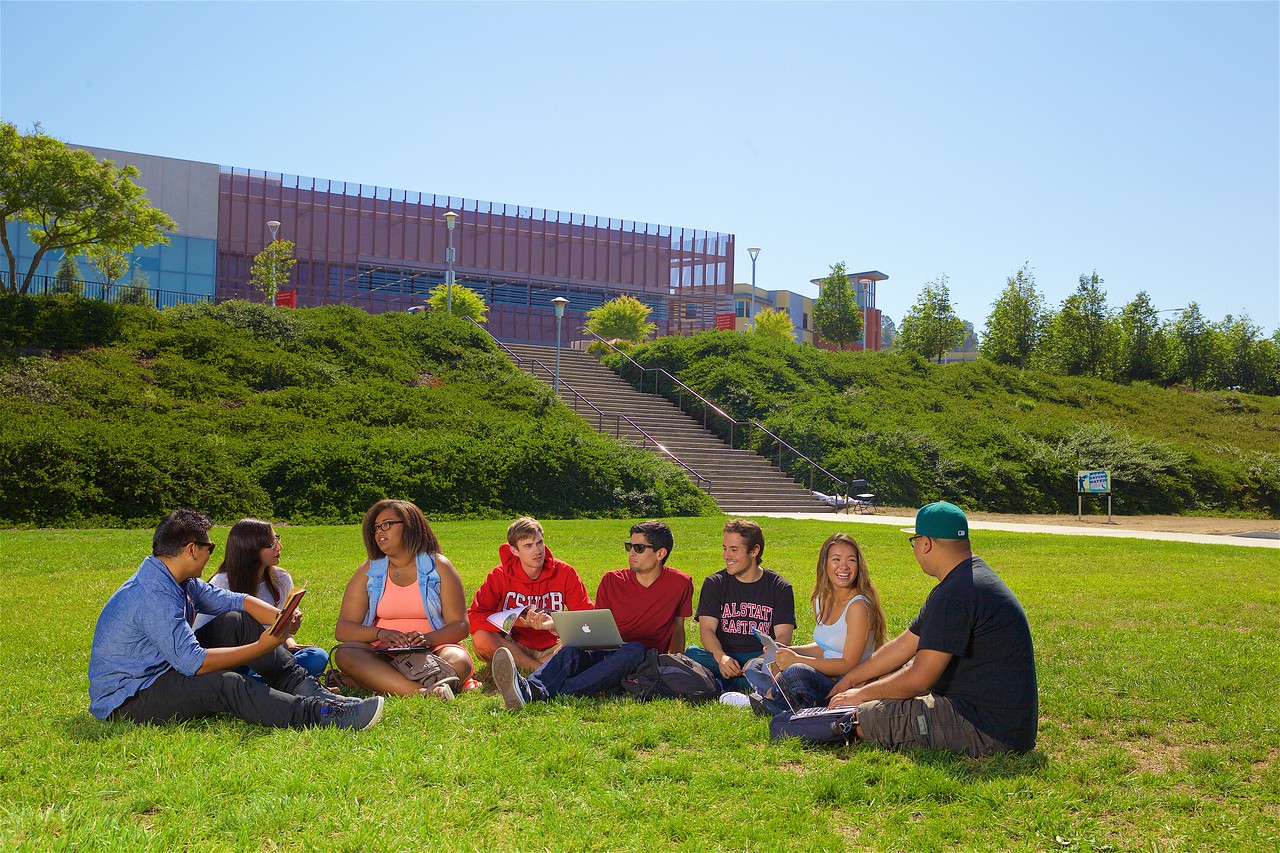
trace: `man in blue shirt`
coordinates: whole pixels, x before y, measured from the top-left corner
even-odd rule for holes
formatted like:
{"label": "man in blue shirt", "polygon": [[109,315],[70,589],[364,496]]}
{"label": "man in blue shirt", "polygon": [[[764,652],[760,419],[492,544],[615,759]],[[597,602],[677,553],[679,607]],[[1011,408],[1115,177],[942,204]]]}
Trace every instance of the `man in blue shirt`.
{"label": "man in blue shirt", "polygon": [[960,508],[947,502],[934,502],[919,509],[910,541],[915,560],[937,583],[909,628],[851,671],[831,689],[831,706],[854,705],[858,707],[857,737],[894,749],[916,746],[949,750],[976,756],[1002,751],[1029,751],[1035,747],[1038,718],[1037,682],[1031,633],[1024,609],[1007,585],[970,548],[968,520]]}
{"label": "man in blue shirt", "polygon": [[[90,712],[97,718],[149,723],[190,720],[223,712],[268,727],[334,726],[362,729],[373,725],[382,717],[383,697],[359,700],[329,693],[305,672],[282,647],[285,638],[295,632],[302,616],[297,612],[285,630],[274,636],[263,629],[278,617],[279,608],[257,598],[212,587],[199,578],[216,546],[209,539],[210,519],[191,508],[171,512],[154,531],[152,556],[108,600],[96,625],[89,664]],[[197,633],[191,627],[197,613],[216,616]],[[233,670],[247,666],[267,679],[265,685]]]}

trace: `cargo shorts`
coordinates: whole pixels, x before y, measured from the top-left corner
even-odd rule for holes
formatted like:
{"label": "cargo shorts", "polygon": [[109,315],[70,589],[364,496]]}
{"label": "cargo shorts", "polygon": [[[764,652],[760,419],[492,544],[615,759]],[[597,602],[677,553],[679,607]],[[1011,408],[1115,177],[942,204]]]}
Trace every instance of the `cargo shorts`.
{"label": "cargo shorts", "polygon": [[889,699],[871,700],[858,704],[858,722],[862,739],[889,749],[898,750],[913,747],[947,750],[977,757],[1008,750],[1005,745],[981,732],[958,712],[947,698],[930,693],[910,699],[902,700]]}

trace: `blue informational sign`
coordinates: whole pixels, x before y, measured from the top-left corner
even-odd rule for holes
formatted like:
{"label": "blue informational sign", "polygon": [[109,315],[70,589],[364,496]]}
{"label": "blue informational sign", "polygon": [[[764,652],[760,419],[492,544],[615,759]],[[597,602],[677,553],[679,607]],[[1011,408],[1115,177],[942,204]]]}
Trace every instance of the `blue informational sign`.
{"label": "blue informational sign", "polygon": [[1078,494],[1111,494],[1110,473],[1104,470],[1096,471],[1077,471]]}

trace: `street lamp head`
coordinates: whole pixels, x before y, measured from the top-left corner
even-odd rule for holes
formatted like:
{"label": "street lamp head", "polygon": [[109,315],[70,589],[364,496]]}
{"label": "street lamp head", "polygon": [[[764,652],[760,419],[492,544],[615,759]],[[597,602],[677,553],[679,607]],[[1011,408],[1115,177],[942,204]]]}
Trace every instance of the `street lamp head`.
{"label": "street lamp head", "polygon": [[445,220],[449,231],[453,231],[459,214],[450,210],[443,214]]}
{"label": "street lamp head", "polygon": [[759,247],[749,247],[747,250],[750,257],[753,262],[755,262],[761,250]]}
{"label": "street lamp head", "polygon": [[282,222],[275,220],[271,220],[266,223],[273,240],[277,239],[277,234]]}
{"label": "street lamp head", "polygon": [[551,300],[551,304],[555,307],[556,317],[561,319],[564,315],[565,307],[569,304],[569,300],[563,297],[557,296]]}

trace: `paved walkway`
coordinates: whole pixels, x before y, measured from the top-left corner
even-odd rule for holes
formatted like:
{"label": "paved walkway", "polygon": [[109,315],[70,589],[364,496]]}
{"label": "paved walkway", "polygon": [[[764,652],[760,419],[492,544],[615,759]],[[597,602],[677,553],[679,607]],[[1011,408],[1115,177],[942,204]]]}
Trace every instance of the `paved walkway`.
{"label": "paved walkway", "polygon": [[[1016,532],[1031,532],[1073,536],[1091,536],[1129,538],[1276,549],[1280,551],[1280,539],[1274,538],[1274,534],[1259,536],[1211,534],[1194,534],[1090,527],[1086,528],[1060,525],[1024,524],[970,520],[970,529]],[[913,527],[914,517],[862,514],[824,513],[757,513],[761,516],[824,521],[888,525],[900,528]]]}

